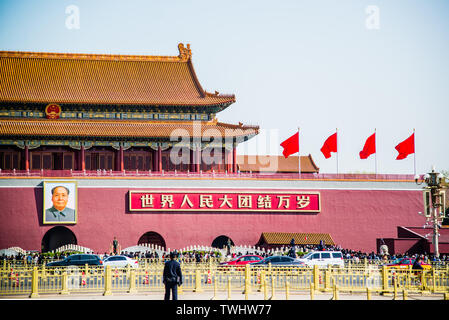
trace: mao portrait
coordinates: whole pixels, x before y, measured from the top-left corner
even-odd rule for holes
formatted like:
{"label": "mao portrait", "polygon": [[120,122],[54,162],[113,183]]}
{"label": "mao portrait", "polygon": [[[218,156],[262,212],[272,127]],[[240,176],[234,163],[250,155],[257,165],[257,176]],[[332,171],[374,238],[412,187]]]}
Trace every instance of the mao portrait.
{"label": "mao portrait", "polygon": [[73,224],[77,222],[77,189],[76,182],[55,182],[44,182],[44,209],[43,224]]}

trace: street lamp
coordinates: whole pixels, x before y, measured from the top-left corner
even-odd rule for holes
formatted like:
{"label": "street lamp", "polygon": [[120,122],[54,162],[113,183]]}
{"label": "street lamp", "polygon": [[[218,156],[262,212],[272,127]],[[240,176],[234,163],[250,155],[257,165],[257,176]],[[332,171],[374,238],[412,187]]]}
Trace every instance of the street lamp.
{"label": "street lamp", "polygon": [[432,224],[433,230],[433,241],[435,249],[435,254],[436,258],[439,258],[439,248],[438,244],[439,234],[438,230],[441,226],[442,221],[444,217],[444,202],[445,200],[444,195],[444,191],[441,190],[442,188],[443,175],[441,173],[435,172],[435,167],[432,167],[432,171],[424,175],[422,181],[418,182],[420,177],[416,174],[415,179],[416,184],[421,185],[424,181],[427,185],[423,191],[424,196],[425,216]]}

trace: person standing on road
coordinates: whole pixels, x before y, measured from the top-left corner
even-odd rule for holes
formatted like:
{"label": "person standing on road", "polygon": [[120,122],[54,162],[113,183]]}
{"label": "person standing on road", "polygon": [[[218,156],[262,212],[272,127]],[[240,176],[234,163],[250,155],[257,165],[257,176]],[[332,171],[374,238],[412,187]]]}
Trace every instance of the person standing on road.
{"label": "person standing on road", "polygon": [[423,268],[421,264],[422,262],[421,258],[419,255],[417,256],[412,268],[414,270],[423,270]]}
{"label": "person standing on road", "polygon": [[414,270],[414,272],[416,279],[416,284],[421,287],[423,274],[424,269],[422,265],[421,266],[422,261],[421,257],[418,255],[416,258],[412,267],[412,270]]}
{"label": "person standing on road", "polygon": [[170,292],[172,292],[172,299],[177,301],[177,286],[182,284],[182,273],[180,265],[175,259],[176,255],[173,251],[170,254],[170,260],[165,263],[163,274],[163,282],[165,286],[165,295],[164,300],[170,300]]}

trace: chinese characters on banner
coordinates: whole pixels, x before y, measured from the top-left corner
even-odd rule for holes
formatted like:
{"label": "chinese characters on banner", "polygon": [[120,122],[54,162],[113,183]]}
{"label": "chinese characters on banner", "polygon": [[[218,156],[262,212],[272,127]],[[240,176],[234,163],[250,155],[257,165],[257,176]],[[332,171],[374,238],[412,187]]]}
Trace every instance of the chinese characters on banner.
{"label": "chinese characters on banner", "polygon": [[151,190],[139,191],[129,190],[129,207],[130,211],[241,211],[304,212],[320,212],[320,192],[270,192],[264,193],[260,192],[214,191],[194,191],[190,190],[180,191],[169,191]]}

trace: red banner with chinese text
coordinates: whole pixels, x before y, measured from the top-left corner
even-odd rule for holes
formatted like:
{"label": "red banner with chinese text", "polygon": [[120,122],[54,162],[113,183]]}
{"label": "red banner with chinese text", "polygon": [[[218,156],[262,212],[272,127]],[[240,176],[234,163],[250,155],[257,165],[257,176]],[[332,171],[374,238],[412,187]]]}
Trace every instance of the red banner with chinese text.
{"label": "red banner with chinese text", "polygon": [[215,191],[203,190],[199,191],[185,190],[168,191],[154,190],[129,190],[129,210],[132,211],[252,211],[256,212],[260,211],[283,212],[320,212],[321,208],[321,201],[319,192],[305,192],[277,191],[273,192],[253,191]]}

